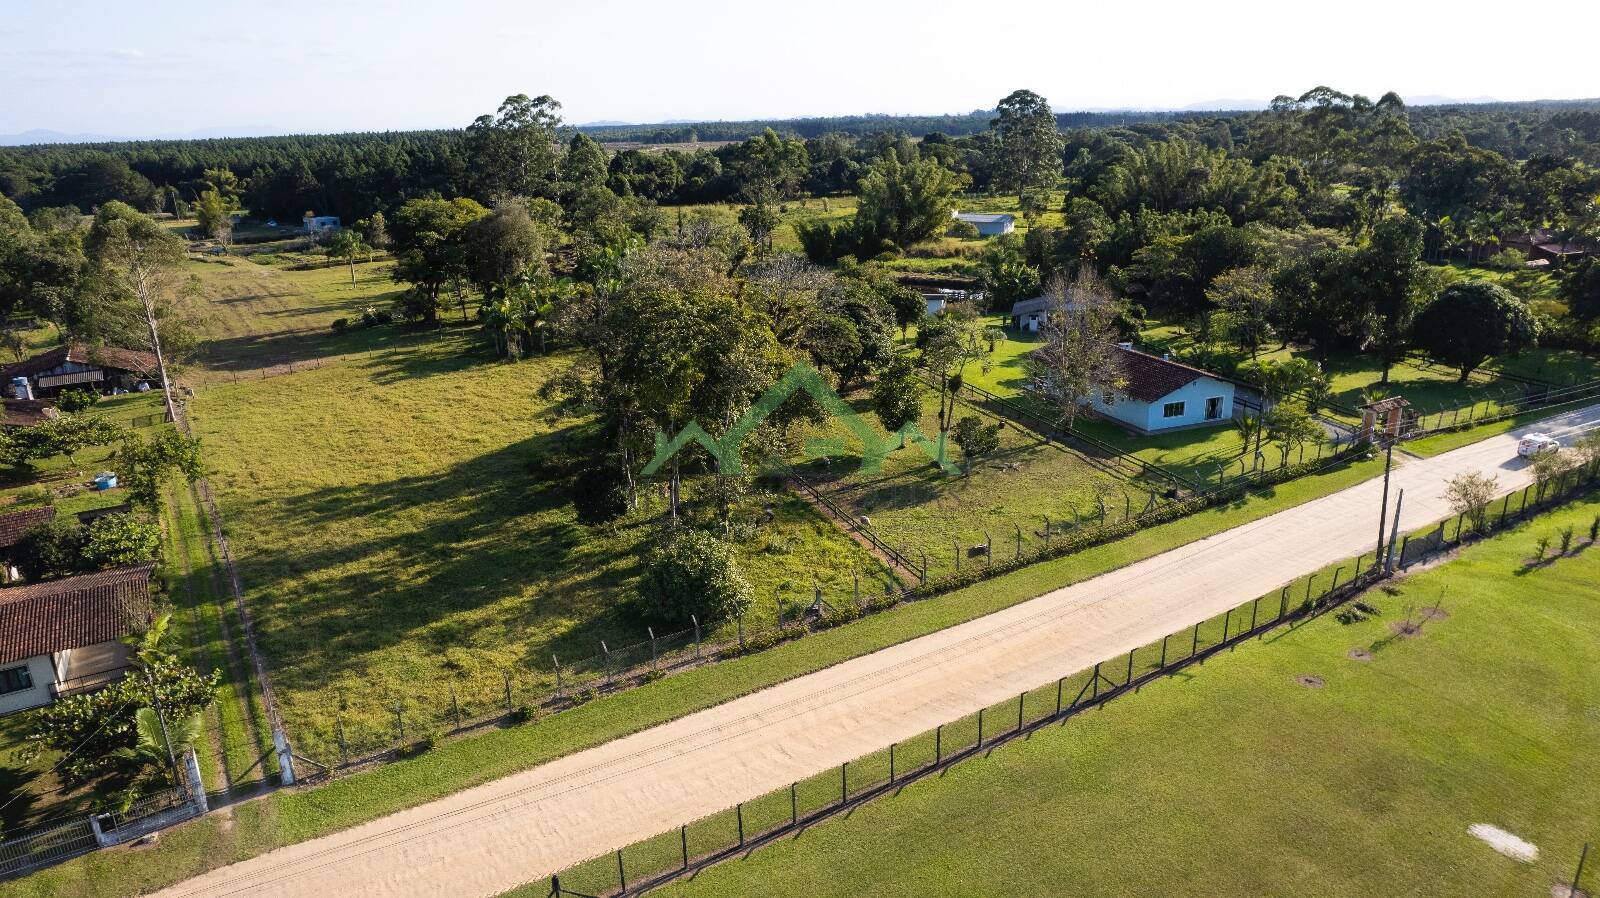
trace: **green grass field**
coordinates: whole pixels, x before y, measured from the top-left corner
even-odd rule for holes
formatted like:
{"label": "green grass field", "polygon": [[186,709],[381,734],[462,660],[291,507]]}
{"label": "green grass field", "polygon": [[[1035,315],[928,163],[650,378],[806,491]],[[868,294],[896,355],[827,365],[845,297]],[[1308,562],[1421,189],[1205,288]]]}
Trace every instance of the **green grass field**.
{"label": "green grass field", "polygon": [[[836,421],[820,435],[838,440],[846,451],[830,456],[827,466],[815,460],[800,466],[802,473],[855,517],[866,517],[877,534],[920,566],[921,553],[926,553],[930,578],[955,571],[956,544],[965,565],[982,565],[982,557],[967,558],[968,549],[993,539],[995,558],[1009,558],[1016,550],[1016,533],[1021,530],[1023,551],[1030,551],[1043,542],[1043,521],[1048,515],[1055,533],[1081,516],[1084,521],[1098,520],[1097,495],[1106,501],[1108,520],[1122,518],[1130,503],[1137,514],[1148,500],[1148,490],[1088,464],[1080,454],[1047,442],[1031,432],[1009,424],[1000,429],[1000,449],[968,465],[954,442],[947,446],[948,460],[966,471],[950,474],[935,466],[929,454],[914,446],[890,452],[881,469],[870,474],[859,471],[859,448]],[[924,413],[918,427],[931,441],[938,436],[937,396],[924,395]],[[987,424],[996,420],[963,404],[957,406],[956,419],[975,414]],[[853,402],[862,416],[871,420],[866,399]]]}
{"label": "green grass field", "polygon": [[[340,717],[351,745],[376,745],[390,738],[396,702],[409,714],[439,718],[449,709],[452,688],[469,718],[503,704],[503,672],[524,701],[554,688],[553,653],[569,662],[646,639],[646,623],[629,613],[638,561],[660,518],[661,500],[651,487],[641,512],[614,526],[591,528],[576,523],[567,479],[586,453],[585,424],[553,417],[536,388],[568,361],[558,356],[511,364],[494,361],[474,330],[434,334],[386,352],[348,357],[293,375],[204,385],[190,403],[192,423],[207,446],[211,475],[289,727],[305,754],[337,759],[336,726]],[[739,558],[758,596],[747,626],[776,617],[775,598],[808,599],[814,579],[835,596],[848,585],[853,567],[879,592],[886,576],[878,562],[803,503],[783,492],[752,495],[735,514],[749,529],[738,542]]]}
{"label": "green grass field", "polygon": [[278,792],[234,807],[231,820],[212,815],[166,832],[155,851],[102,853],[79,858],[15,882],[13,889],[18,896],[78,895],[87,898],[118,898],[150,891],[206,869],[355,825],[684,715],[833,664],[1000,610],[1058,587],[1097,575],[1371,478],[1382,469],[1376,462],[1365,462],[1283,484],[1237,502],[1142,531],[1128,538],[1042,563],[928,601],[913,603],[750,656],[686,671],[628,691],[610,695],[528,725],[496,729],[441,743],[435,750],[338,779],[312,790]]}
{"label": "green grass field", "polygon": [[[1600,836],[1600,722],[1592,713],[1600,692],[1591,670],[1600,659],[1600,547],[1579,543],[1567,558],[1530,565],[1534,539],[1570,524],[1585,532],[1600,506],[1591,499],[1464,550],[1459,559],[1367,594],[1378,613],[1348,624],[1332,614],[1245,646],[1112,704],[955,766],[952,770],[664,890],[663,894],[716,896],[754,894],[856,895],[1093,894],[1543,895],[1572,876],[1582,844]],[[1496,825],[1539,846],[1538,860],[1527,864],[1498,854],[1466,831],[1475,822]],[[1404,635],[1404,621],[1423,622],[1419,634]],[[1424,610],[1438,604],[1445,614],[1424,620]]]}

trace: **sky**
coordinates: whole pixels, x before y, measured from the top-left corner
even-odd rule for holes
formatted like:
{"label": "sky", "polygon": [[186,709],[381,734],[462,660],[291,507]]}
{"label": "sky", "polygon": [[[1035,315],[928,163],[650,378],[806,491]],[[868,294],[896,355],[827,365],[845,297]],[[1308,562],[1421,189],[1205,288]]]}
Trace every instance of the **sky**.
{"label": "sky", "polygon": [[1507,100],[1600,97],[1600,73],[1593,50],[1600,3],[1566,3],[1558,17],[1535,19],[1503,4],[1348,0],[1339,4],[1212,2],[1086,3],[1068,0],[874,2],[869,0],[635,2],[631,0],[331,0],[201,4],[0,0],[0,135],[35,129],[117,136],[278,133],[461,127],[515,93],[555,96],[567,122],[747,119],[870,113],[933,114],[987,109],[1017,87],[1043,94],[1057,111],[1097,108],[1178,108],[1221,100],[1265,100],[1324,84],[1346,92]]}

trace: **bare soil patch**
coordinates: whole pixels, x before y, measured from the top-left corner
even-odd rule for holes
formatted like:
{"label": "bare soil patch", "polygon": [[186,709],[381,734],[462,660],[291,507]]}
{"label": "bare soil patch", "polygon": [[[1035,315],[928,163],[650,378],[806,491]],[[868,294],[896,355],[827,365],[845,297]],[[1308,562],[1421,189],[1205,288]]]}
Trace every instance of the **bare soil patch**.
{"label": "bare soil patch", "polygon": [[1319,689],[1325,687],[1325,682],[1321,677],[1313,675],[1302,675],[1295,678],[1295,682],[1308,688]]}
{"label": "bare soil patch", "polygon": [[1352,647],[1346,655],[1351,660],[1361,662],[1370,662],[1374,657],[1371,651],[1362,647]]}

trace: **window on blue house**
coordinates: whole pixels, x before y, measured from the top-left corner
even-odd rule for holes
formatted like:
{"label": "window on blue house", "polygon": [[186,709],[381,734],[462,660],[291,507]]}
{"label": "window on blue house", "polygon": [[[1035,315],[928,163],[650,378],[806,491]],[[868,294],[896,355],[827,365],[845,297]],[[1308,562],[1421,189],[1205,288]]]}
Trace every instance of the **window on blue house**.
{"label": "window on blue house", "polygon": [[1163,407],[1163,418],[1173,418],[1182,417],[1185,412],[1185,402],[1175,402],[1165,403]]}

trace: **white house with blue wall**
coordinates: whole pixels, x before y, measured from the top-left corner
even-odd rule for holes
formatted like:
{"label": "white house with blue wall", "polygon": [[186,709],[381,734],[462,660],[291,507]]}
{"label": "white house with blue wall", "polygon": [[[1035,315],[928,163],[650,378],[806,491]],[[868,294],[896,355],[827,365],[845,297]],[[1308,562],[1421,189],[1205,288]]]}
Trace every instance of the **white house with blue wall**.
{"label": "white house with blue wall", "polygon": [[1110,395],[1092,397],[1090,404],[1094,412],[1145,433],[1153,433],[1226,422],[1232,418],[1235,388],[1232,382],[1200,369],[1136,350],[1119,343],[1116,347],[1125,380],[1124,386]]}

